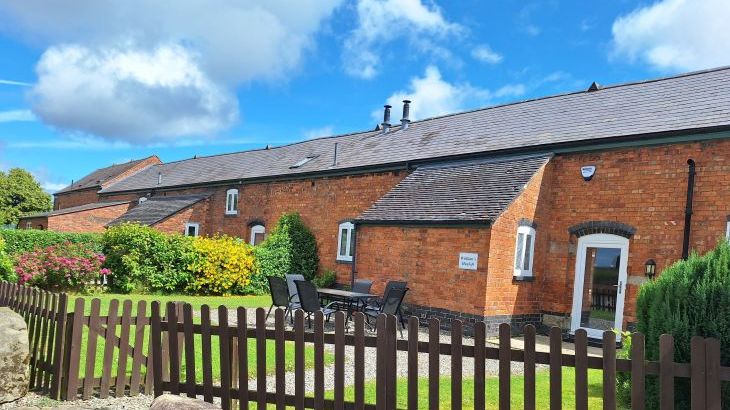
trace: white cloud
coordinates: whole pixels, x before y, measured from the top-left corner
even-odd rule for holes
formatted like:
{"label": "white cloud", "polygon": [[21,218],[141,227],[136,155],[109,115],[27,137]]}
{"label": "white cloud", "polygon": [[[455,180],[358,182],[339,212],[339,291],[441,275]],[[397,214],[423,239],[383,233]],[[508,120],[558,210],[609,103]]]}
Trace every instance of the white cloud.
{"label": "white cloud", "polygon": [[[461,26],[446,20],[438,6],[433,3],[424,4],[421,0],[358,0],[356,8],[358,21],[357,26],[345,40],[343,54],[344,66],[347,73],[360,78],[368,79],[372,78],[378,74],[378,66],[381,62],[380,55],[384,50],[386,45],[398,38],[405,37],[413,44],[423,44],[426,37],[442,38],[450,34],[456,34],[463,30]],[[437,51],[443,54],[443,49]]]}
{"label": "white cloud", "polygon": [[330,125],[321,127],[307,130],[303,134],[306,139],[311,139],[330,136],[334,135],[334,127]]}
{"label": "white cloud", "polygon": [[492,50],[490,46],[485,44],[476,46],[477,47],[473,48],[471,54],[473,58],[479,61],[489,64],[495,64],[500,63],[503,59],[502,55]]}
{"label": "white cloud", "polygon": [[0,123],[7,122],[35,121],[36,118],[32,111],[28,110],[9,110],[5,111],[0,111]]}
{"label": "white cloud", "polygon": [[236,98],[208,77],[201,69],[195,56],[181,46],[166,45],[147,51],[129,44],[116,48],[92,49],[75,45],[50,47],[43,55],[37,66],[38,82],[30,92],[32,104],[37,115],[45,122],[61,129],[87,133],[135,143],[148,143],[150,136],[166,138],[212,133],[227,127],[237,119],[238,108]]}
{"label": "white cloud", "polygon": [[[412,101],[410,112],[411,121],[460,111],[489,103],[497,99],[521,96],[525,91],[525,87],[520,84],[506,85],[494,92],[487,89],[476,87],[467,83],[459,84],[451,83],[443,79],[437,67],[429,66],[422,77],[415,77],[411,79],[408,89],[395,92],[387,99],[387,103],[394,107],[392,122],[397,123],[400,116],[400,108],[404,99],[408,99]],[[382,122],[382,109],[372,111],[372,118],[378,122]]]}
{"label": "white cloud", "polygon": [[[0,5],[0,28],[33,43],[48,47],[37,67],[39,82],[33,92],[36,111],[43,120],[56,127],[91,132],[103,137],[125,140],[135,143],[188,135],[203,135],[232,123],[231,111],[237,110],[233,92],[236,86],[253,81],[285,81],[301,64],[307,52],[314,47],[314,36],[342,0],[327,0],[315,2],[278,0],[253,0],[248,2],[179,0],[172,7],[165,3],[134,0],[119,2],[81,2],[72,6],[35,0],[18,2],[5,2]],[[73,80],[61,90],[50,90],[50,81],[61,78]],[[52,110],[42,102],[51,100],[61,106]],[[90,79],[95,86],[82,89],[81,81]],[[161,55],[165,60],[147,64]],[[72,61],[65,61],[58,56],[72,56]],[[79,90],[89,102],[80,101]]]}
{"label": "white cloud", "polygon": [[[133,148],[132,144],[122,141],[111,141],[95,137],[83,136],[59,139],[22,141],[18,140],[12,140],[3,146],[12,149],[38,149],[100,151],[119,150],[127,150]],[[161,141],[144,145],[149,148],[188,147],[207,146],[224,146],[250,144],[256,144],[260,142],[252,138],[225,138],[207,139],[186,138],[170,141]]]}
{"label": "white cloud", "polygon": [[730,19],[730,2],[726,0],[663,0],[648,6],[638,8],[632,12],[615,20],[612,28],[615,57],[625,57],[632,61],[641,60],[658,69],[667,70],[691,70],[707,68],[730,64],[730,43],[727,36],[727,24]]}
{"label": "white cloud", "polygon": [[67,186],[69,185],[65,183],[55,183],[47,181],[41,181],[40,184],[43,190],[50,193],[54,193],[58,191]]}

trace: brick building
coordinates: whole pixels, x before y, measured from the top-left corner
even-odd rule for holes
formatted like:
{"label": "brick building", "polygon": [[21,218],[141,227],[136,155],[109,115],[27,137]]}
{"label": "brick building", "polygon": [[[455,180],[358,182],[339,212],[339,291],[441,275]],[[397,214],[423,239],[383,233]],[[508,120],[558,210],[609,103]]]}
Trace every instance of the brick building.
{"label": "brick building", "polygon": [[[722,68],[656,80],[606,87],[594,84],[587,90],[410,122],[404,106],[404,117],[398,125],[389,125],[389,114],[376,130],[305,141],[285,146],[163,163],[145,163],[122,177],[93,189],[97,202],[128,201],[134,206],[116,221],[139,221],[169,232],[204,235],[220,232],[259,242],[283,212],[298,211],[317,237],[322,270],[335,269],[342,284],[357,278],[374,279],[374,292],[381,292],[387,280],[400,279],[409,281],[408,309],[424,318],[435,316],[473,321],[559,324],[569,331],[584,327],[595,337],[604,329],[625,327],[634,320],[636,292],[653,268],[657,273],[692,250],[704,252],[727,234],[730,215],[730,68]],[[61,192],[68,204],[77,195],[66,190]]]}

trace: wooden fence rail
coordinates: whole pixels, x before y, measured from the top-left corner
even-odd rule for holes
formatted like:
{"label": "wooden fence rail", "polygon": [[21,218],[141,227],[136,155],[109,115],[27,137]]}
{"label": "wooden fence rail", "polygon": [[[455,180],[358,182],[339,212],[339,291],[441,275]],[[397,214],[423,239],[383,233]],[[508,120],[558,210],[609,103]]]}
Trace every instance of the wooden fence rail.
{"label": "wooden fence rail", "polygon": [[[486,325],[478,322],[472,330],[474,345],[463,343],[464,327],[460,321],[452,321],[449,344],[441,342],[440,322],[436,319],[429,320],[427,340],[418,340],[418,318],[409,318],[407,339],[398,339],[396,317],[382,316],[376,320],[376,335],[368,334],[364,314],[354,313],[349,329],[342,311],[334,315],[334,332],[326,332],[323,314],[315,313],[312,329],[306,328],[303,312],[295,312],[293,325],[289,327],[281,310],[275,311],[273,328],[267,328],[265,309],[230,311],[222,305],[212,313],[207,305],[195,312],[190,304],[172,303],[165,304],[111,300],[105,313],[98,298],[87,307],[85,299],[76,298],[72,313],[67,313],[68,296],[0,282],[0,306],[7,306],[22,315],[28,324],[31,353],[31,387],[58,399],[73,400],[78,398],[171,393],[199,397],[211,402],[218,397],[225,409],[268,406],[325,409],[392,409],[396,407],[398,374],[405,374],[404,392],[409,410],[419,406],[419,355],[426,355],[428,379],[425,386],[430,409],[441,408],[440,358],[450,356],[451,409],[462,409],[464,378],[473,379],[473,408],[483,409],[491,393],[501,409],[510,409],[512,362],[522,363],[524,408],[535,409],[537,401],[536,380],[537,365],[544,365],[549,371],[548,393],[550,409],[563,408],[563,367],[575,368],[575,408],[588,409],[588,369],[603,370],[602,397],[604,408],[616,407],[616,373],[631,373],[632,409],[644,409],[647,376],[658,379],[661,409],[672,409],[676,400],[674,389],[676,378],[690,379],[692,409],[721,409],[721,382],[730,380],[730,367],[720,366],[720,341],[695,337],[691,341],[691,363],[674,363],[674,341],[671,335],[662,335],[658,361],[646,361],[643,334],[633,334],[630,359],[616,358],[615,333],[604,332],[602,357],[588,356],[588,337],[582,329],[575,333],[575,354],[564,354],[561,329],[550,329],[548,352],[536,350],[536,328],[528,325],[523,329],[524,343],[522,350],[511,347],[511,326],[500,325],[498,347],[486,343]],[[375,363],[375,403],[366,403],[365,362]],[[333,355],[334,384],[330,397],[325,394],[325,345]],[[498,380],[494,393],[486,388],[485,360],[497,360]],[[305,348],[313,352],[312,394],[306,394]],[[345,369],[352,365],[353,381],[353,401],[345,401]],[[474,358],[473,374],[463,373],[463,358]],[[293,369],[286,369],[287,347],[293,347]],[[267,376],[273,377],[275,389],[267,392]],[[294,379],[293,391],[286,391],[286,380]],[[267,358],[267,343],[273,345],[273,355]],[[346,360],[345,350],[351,350],[352,360]],[[249,388],[250,377],[255,378],[254,389]],[[269,366],[274,368],[273,376],[266,373]],[[213,363],[221,364],[215,375]],[[399,365],[407,371],[397,372]]]}

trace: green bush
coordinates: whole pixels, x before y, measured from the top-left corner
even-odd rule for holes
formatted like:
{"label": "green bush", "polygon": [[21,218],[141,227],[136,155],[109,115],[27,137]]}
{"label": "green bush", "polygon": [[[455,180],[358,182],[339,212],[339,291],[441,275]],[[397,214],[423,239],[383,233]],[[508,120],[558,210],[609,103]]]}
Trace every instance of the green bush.
{"label": "green bush", "polygon": [[110,287],[113,291],[128,293],[133,291],[167,293],[184,291],[194,278],[188,269],[194,257],[193,239],[179,234],[165,234],[153,228],[134,224],[123,224],[107,229],[102,238],[103,252],[106,256],[105,266],[113,272],[109,277]]}
{"label": "green bush", "polygon": [[258,273],[253,276],[247,288],[247,292],[260,294],[268,291],[267,276],[283,276],[290,273],[301,274],[308,280],[312,280],[315,276],[319,265],[319,261],[315,237],[303,222],[301,216],[297,213],[288,213],[281,216],[274,229],[264,242],[255,248],[255,254],[258,265]]}
{"label": "green bush", "polygon": [[328,270],[322,274],[313,278],[312,283],[318,288],[328,288],[332,286],[336,283],[336,272],[332,270]]}
{"label": "green bush", "polygon": [[8,281],[13,283],[17,282],[18,278],[14,270],[13,263],[11,258],[8,254],[6,250],[6,243],[4,239],[0,236],[0,281]]}
{"label": "green bush", "polygon": [[[646,355],[648,360],[659,360],[659,336],[665,333],[674,335],[675,344],[674,362],[690,362],[690,339],[695,335],[717,338],[721,344],[721,362],[724,367],[730,365],[730,245],[723,239],[715,249],[702,256],[692,254],[687,261],[680,261],[668,267],[656,280],[645,283],[640,289],[637,301],[637,330],[646,335]],[[676,409],[689,408],[690,400],[690,386],[689,379],[676,378],[675,383]],[[647,390],[646,403],[648,409],[658,408],[658,379],[648,377],[646,386]],[[730,402],[730,384],[723,382],[722,391],[724,404]]]}
{"label": "green bush", "polygon": [[6,251],[9,256],[14,256],[41,248],[46,248],[50,246],[66,243],[74,243],[87,244],[97,251],[101,251],[101,235],[92,233],[63,233],[45,230],[22,230],[0,229],[0,237],[5,241]]}

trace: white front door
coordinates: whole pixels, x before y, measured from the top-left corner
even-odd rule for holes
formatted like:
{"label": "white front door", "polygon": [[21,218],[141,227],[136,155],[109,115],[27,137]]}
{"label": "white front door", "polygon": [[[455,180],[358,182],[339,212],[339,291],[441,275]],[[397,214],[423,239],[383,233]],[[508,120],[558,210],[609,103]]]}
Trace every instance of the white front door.
{"label": "white front door", "polygon": [[580,237],[578,241],[576,261],[574,289],[571,328],[572,333],[581,328],[585,329],[591,338],[601,339],[605,330],[622,330],[624,302],[627,277],[627,264],[629,240],[621,236],[606,234],[594,234]]}

